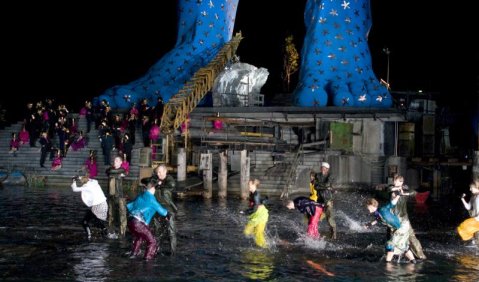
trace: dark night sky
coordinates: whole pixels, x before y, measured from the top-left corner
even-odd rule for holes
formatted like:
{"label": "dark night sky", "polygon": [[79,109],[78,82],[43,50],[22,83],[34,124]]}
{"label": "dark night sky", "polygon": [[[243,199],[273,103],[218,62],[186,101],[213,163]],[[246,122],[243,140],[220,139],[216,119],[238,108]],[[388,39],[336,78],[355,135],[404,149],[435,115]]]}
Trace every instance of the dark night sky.
{"label": "dark night sky", "polygon": [[[36,100],[48,96],[67,103],[76,112],[85,99],[100,95],[105,89],[118,84],[125,84],[142,76],[162,55],[173,47],[176,39],[176,1],[162,1],[158,3],[98,4],[35,4],[17,4],[13,7],[2,7],[2,70],[4,82],[3,96],[15,97],[15,103],[2,102],[7,109],[22,109],[28,98]],[[396,1],[372,0],[373,27],[369,36],[374,71],[378,77],[385,78],[387,57],[381,50],[386,46],[391,50],[390,79],[393,90],[411,90],[438,91],[442,93],[441,103],[447,102],[459,108],[464,107],[477,110],[478,45],[471,42],[477,39],[477,17],[470,6],[453,7],[430,1]],[[289,30],[295,37],[297,48],[301,47],[304,33],[303,18],[305,0],[263,1],[240,0],[236,21],[235,30],[241,30],[245,38],[241,44],[238,52],[242,61],[260,67],[268,68],[270,72],[269,80],[262,90],[270,97],[279,91],[279,71],[281,67],[281,46],[285,35]],[[273,13],[270,9],[273,5],[278,11]],[[465,99],[456,99],[460,94]],[[475,97],[474,103],[469,99]],[[455,99],[449,99],[453,94]]]}

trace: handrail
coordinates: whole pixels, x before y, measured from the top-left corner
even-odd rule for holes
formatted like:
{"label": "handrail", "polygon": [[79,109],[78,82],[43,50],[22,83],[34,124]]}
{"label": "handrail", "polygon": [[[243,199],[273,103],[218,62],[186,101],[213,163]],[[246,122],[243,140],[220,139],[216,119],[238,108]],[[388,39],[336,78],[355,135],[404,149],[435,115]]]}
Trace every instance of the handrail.
{"label": "handrail", "polygon": [[173,134],[174,130],[179,127],[188,119],[188,115],[192,112],[197,105],[210,90],[213,86],[214,81],[217,76],[231,60],[233,58],[240,43],[243,38],[240,32],[239,32],[226,44],[223,47],[212,61],[206,66],[198,70],[189,81],[185,84],[181,90],[176,94],[166,103],[160,125],[161,132],[165,134]]}
{"label": "handrail", "polygon": [[234,57],[237,49],[240,43],[243,38],[241,32],[238,32],[228,43],[227,42],[212,61],[207,65],[196,72],[188,82],[165,104],[164,111],[161,120],[160,129],[167,139],[166,145],[164,149],[164,162],[169,163],[169,149],[174,146],[174,140],[173,135],[176,128],[180,127],[183,123],[188,121],[189,114],[193,111],[198,104],[212,88],[216,78],[225,67]]}

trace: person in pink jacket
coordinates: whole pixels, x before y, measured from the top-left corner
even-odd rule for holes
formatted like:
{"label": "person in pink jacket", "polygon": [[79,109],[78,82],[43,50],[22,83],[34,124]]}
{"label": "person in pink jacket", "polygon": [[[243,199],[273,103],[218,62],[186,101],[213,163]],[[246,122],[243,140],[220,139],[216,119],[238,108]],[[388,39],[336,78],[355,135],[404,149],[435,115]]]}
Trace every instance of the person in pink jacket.
{"label": "person in pink jacket", "polygon": [[85,168],[86,170],[89,174],[89,178],[94,179],[96,178],[98,174],[98,170],[96,157],[96,153],[94,150],[90,150],[89,157],[86,159],[85,164]]}
{"label": "person in pink jacket", "polygon": [[30,139],[30,137],[29,133],[26,129],[25,125],[24,125],[19,133],[20,145],[28,144]]}
{"label": "person in pink jacket", "polygon": [[12,133],[11,136],[10,145],[9,143],[10,149],[10,153],[13,153],[15,157],[18,150],[20,145],[20,141],[17,136],[16,133]]}

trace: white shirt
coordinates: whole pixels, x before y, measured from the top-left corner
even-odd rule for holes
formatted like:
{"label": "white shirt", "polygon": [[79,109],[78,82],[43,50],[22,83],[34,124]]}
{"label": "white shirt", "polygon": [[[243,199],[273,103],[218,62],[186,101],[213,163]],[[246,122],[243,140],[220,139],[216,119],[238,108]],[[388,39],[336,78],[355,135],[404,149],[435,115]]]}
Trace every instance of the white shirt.
{"label": "white shirt", "polygon": [[71,187],[74,192],[81,192],[82,201],[84,202],[86,206],[90,207],[101,203],[106,201],[106,198],[97,180],[91,179],[89,179],[88,182],[81,186],[82,187],[77,187],[76,180],[72,183]]}

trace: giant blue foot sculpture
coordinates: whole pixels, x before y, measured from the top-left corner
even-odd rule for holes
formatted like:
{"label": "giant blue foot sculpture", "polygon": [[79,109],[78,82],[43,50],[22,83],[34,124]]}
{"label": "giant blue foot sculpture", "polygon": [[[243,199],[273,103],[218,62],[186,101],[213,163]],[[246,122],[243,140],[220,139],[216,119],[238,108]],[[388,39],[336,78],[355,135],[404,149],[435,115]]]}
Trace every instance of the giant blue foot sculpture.
{"label": "giant blue foot sculpture", "polygon": [[[386,88],[379,84],[371,68],[371,61],[367,41],[367,34],[371,25],[369,1],[321,0],[308,0],[305,11],[305,20],[307,31],[302,52],[302,61],[300,73],[300,82],[295,92],[295,104],[299,106],[326,106],[330,98],[335,106],[362,106],[389,107],[392,103],[391,98]],[[177,42],[174,49],[169,52],[149,70],[145,76],[127,85],[116,86],[108,90],[98,98],[107,100],[113,108],[129,108],[132,103],[144,98],[155,100],[160,95],[166,103],[197,70],[208,63],[212,59],[225,43],[231,39],[237,8],[238,0],[196,0],[178,0],[179,28]]]}
{"label": "giant blue foot sculpture", "polygon": [[107,100],[113,108],[127,109],[131,107],[131,103],[146,98],[152,101],[156,101],[159,95],[166,102],[188,81],[197,70],[209,63],[223,46],[231,39],[236,15],[238,0],[178,0],[179,26],[177,41],[175,47],[161,58],[143,77],[126,85],[112,87],[99,97],[99,100]]}
{"label": "giant blue foot sculpture", "polygon": [[392,106],[392,100],[387,88],[381,85],[372,70],[371,61],[367,40],[368,33],[371,26],[371,21],[369,0],[308,0],[305,10],[305,16],[306,34],[302,50],[300,76],[299,83],[294,94],[294,103],[299,106],[324,106],[332,104],[336,106],[365,107],[388,107]]}

